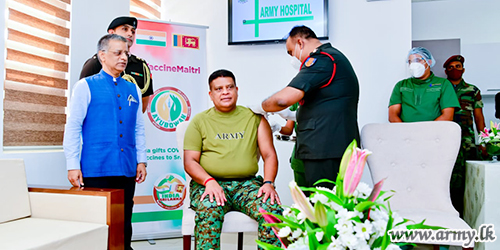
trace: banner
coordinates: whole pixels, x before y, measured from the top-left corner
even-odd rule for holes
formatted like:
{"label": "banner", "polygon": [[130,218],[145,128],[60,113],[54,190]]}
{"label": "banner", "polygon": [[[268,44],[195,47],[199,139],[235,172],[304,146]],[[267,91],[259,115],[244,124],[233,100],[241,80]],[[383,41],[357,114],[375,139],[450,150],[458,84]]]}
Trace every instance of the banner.
{"label": "banner", "polygon": [[182,149],[177,148],[175,131],[178,124],[183,121],[190,120],[193,115],[208,108],[208,90],[206,66],[206,27],[139,19],[136,34],[135,44],[131,48],[131,53],[146,60],[149,65],[153,81],[154,94],[150,96],[149,105],[144,115],[148,164],[147,169],[148,174],[145,182],[136,186],[132,219],[134,240],[173,237],[181,236],[182,208],[186,196],[186,180],[181,155]]}

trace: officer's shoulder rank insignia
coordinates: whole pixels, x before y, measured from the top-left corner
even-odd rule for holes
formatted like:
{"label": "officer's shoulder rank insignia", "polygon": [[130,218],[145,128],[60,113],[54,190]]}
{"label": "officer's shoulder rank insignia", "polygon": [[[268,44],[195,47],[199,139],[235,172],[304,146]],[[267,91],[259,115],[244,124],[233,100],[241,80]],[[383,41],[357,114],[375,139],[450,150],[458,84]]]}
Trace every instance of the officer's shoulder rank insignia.
{"label": "officer's shoulder rank insignia", "polygon": [[315,58],[311,58],[311,57],[307,59],[304,64],[306,67],[311,67],[315,63],[317,59]]}

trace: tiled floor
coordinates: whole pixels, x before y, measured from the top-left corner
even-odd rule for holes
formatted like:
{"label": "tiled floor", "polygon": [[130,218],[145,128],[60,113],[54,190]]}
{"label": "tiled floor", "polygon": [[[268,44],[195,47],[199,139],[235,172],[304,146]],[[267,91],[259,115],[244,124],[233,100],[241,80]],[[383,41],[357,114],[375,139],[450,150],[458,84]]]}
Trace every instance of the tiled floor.
{"label": "tiled floor", "polygon": [[[132,246],[134,250],[171,250],[183,250],[182,238],[174,238],[172,239],[159,239],[155,240],[156,245],[152,245],[147,241],[136,241],[132,242]],[[221,250],[237,250],[237,233],[223,233],[221,236]],[[257,248],[255,241],[257,237],[256,233],[244,233],[244,245],[243,250],[256,250]],[[193,240],[191,244],[191,249],[194,249]]]}

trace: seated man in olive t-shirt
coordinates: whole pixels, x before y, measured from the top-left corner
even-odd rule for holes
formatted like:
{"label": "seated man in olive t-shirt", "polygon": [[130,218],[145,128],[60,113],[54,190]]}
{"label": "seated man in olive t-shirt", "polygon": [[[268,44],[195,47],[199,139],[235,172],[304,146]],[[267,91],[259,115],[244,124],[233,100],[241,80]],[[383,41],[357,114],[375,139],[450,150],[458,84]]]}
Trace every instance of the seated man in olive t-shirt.
{"label": "seated man in olive t-shirt", "polygon": [[[273,245],[280,246],[278,238],[271,232],[271,227],[263,226],[265,222],[258,210],[260,206],[269,212],[281,214],[280,201],[274,185],[278,164],[276,153],[274,149],[271,131],[269,124],[262,116],[256,115],[248,108],[236,105],[238,94],[234,76],[229,70],[217,70],[209,76],[210,97],[215,106],[198,114],[191,121],[186,131],[184,142],[184,164],[186,172],[192,177],[190,188],[191,208],[196,212],[195,221],[195,229],[196,249],[220,249],[220,236],[224,215],[230,211],[240,211],[255,219],[259,224],[258,238],[262,241]],[[264,162],[264,178],[256,175],[258,168],[258,150]]]}

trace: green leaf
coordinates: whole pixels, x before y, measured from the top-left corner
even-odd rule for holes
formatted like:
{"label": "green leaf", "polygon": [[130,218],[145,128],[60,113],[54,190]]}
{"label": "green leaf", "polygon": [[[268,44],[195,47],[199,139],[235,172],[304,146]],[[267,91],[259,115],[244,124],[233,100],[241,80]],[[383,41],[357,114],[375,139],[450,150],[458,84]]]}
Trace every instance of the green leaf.
{"label": "green leaf", "polygon": [[376,248],[380,247],[382,243],[383,237],[380,237],[376,239],[371,246],[372,248]]}
{"label": "green leaf", "polygon": [[405,223],[411,221],[411,220],[404,218],[403,217],[403,221],[399,223],[398,223],[394,226],[396,227]]}
{"label": "green leaf", "polygon": [[293,221],[288,218],[285,217],[281,215],[276,214],[272,214],[277,218],[280,219],[283,223],[291,227],[305,229],[300,224]]}
{"label": "green leaf", "polygon": [[318,248],[316,249],[319,250],[327,250],[329,245],[329,243],[323,243],[325,244],[320,244]]}
{"label": "green leaf", "polygon": [[393,220],[392,216],[392,212],[393,211],[389,210],[389,217],[386,228],[386,232],[385,232],[383,237],[381,247],[382,250],[385,250],[387,247],[391,242],[390,238],[388,234],[388,231],[392,229]]}
{"label": "green leaf", "polygon": [[335,216],[336,213],[335,210],[329,210],[327,213],[328,224],[326,227],[325,233],[328,234],[328,238],[337,234],[337,230],[334,226],[336,225],[338,220],[337,219]]}
{"label": "green leaf", "polygon": [[430,229],[435,230],[442,229],[446,229],[448,228],[437,226],[433,226],[424,224],[425,222],[425,218],[422,222],[414,224],[408,225],[405,227],[408,229]]}
{"label": "green leaf", "polygon": [[282,248],[281,247],[277,247],[273,245],[263,242],[262,242],[258,240],[256,240],[257,245],[265,249],[266,250],[282,250]]}
{"label": "green leaf", "polygon": [[317,181],[313,184],[313,186],[317,186],[317,184],[324,183],[328,183],[335,184],[337,183],[333,181],[328,179],[321,179]]}
{"label": "green leaf", "polygon": [[306,223],[306,231],[308,236],[309,244],[309,249],[317,249],[319,244],[318,240],[316,239],[316,235],[315,235],[317,231],[321,231],[321,229],[312,229],[314,228],[310,226],[309,223]]}
{"label": "green leaf", "polygon": [[301,187],[302,190],[306,191],[317,192],[317,193],[325,195],[328,199],[336,203],[341,206],[343,206],[344,205],[342,201],[338,196],[333,193],[329,191],[316,189],[317,188],[311,188]]}
{"label": "green leaf", "polygon": [[368,209],[376,204],[377,204],[377,203],[370,201],[366,201],[362,202],[358,204],[354,207],[354,209],[360,212],[366,211]]}

